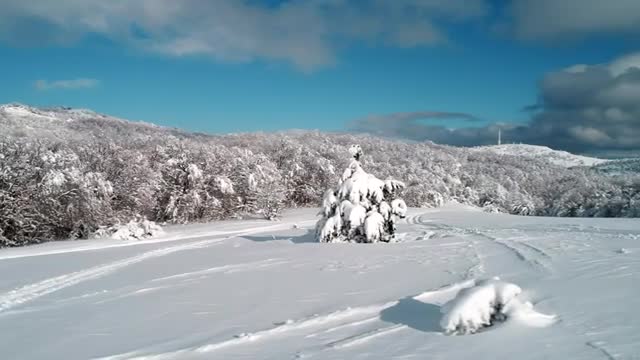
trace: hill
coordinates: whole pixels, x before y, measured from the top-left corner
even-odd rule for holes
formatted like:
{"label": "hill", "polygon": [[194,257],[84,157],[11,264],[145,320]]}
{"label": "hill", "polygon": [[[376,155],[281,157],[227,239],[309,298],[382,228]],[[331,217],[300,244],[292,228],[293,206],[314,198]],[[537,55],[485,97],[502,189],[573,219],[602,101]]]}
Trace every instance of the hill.
{"label": "hill", "polygon": [[130,121],[84,109],[77,109],[66,107],[40,108],[15,103],[11,104],[0,105],[0,126],[3,131],[0,138],[5,137],[30,138],[37,137],[60,141],[65,141],[85,138],[102,139],[111,139],[115,140],[119,137],[143,139],[150,136],[196,137],[207,135],[188,132],[173,128],[159,126],[151,123]]}
{"label": "hill", "polygon": [[545,146],[522,144],[503,144],[501,145],[484,146],[473,148],[482,151],[489,151],[498,154],[532,158],[544,161],[560,166],[570,168],[570,167],[585,166],[589,167],[610,162],[609,160],[590,157],[573,154],[565,151],[555,150]]}
{"label": "hill", "polygon": [[[550,162],[542,155],[550,151],[538,149],[535,156],[527,156],[526,148],[509,146],[500,155],[489,148],[460,148],[429,143],[410,143],[370,136],[312,131],[293,131],[220,135],[201,134],[120,119],[88,111],[64,108],[40,109],[14,104],[2,106],[0,112],[0,246],[16,246],[55,239],[85,238],[109,228],[144,219],[162,223],[186,223],[252,216],[277,217],[282,208],[317,206],[324,192],[335,185],[350,159],[348,149],[353,144],[360,144],[364,152],[362,163],[366,171],[381,179],[394,178],[408,184],[402,196],[410,207],[436,207],[451,201],[475,206],[487,211],[526,215],[565,216],[640,217],[640,177],[633,174],[608,175],[583,166],[567,168],[567,163],[575,164],[578,158],[555,151]],[[562,160],[563,167],[553,163]]]}

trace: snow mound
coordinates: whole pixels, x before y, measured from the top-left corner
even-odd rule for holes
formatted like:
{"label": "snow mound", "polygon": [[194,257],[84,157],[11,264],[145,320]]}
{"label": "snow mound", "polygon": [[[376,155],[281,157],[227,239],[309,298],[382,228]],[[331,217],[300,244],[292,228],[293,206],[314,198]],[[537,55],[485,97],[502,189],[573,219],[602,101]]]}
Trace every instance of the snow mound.
{"label": "snow mound", "polygon": [[456,297],[444,305],[441,310],[443,314],[440,324],[445,333],[452,335],[462,335],[475,333],[482,329],[507,320],[512,319],[529,326],[540,327],[547,326],[555,322],[555,316],[542,314],[535,311],[531,303],[522,301],[519,296],[522,292],[521,288],[514,284],[502,281],[497,276],[491,279],[477,282],[474,286],[461,290]]}
{"label": "snow mound", "polygon": [[163,234],[161,227],[154,222],[146,219],[141,220],[132,220],[128,223],[124,224],[118,224],[99,229],[93,236],[97,238],[110,238],[116,240],[140,240]]}

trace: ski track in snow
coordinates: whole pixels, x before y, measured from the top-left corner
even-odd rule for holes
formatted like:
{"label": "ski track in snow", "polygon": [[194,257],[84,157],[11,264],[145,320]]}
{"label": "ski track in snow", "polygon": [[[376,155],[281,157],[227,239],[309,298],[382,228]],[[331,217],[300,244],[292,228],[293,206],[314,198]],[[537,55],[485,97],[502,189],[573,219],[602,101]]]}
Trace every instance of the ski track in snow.
{"label": "ski track in snow", "polygon": [[[360,345],[374,340],[379,337],[394,333],[409,328],[404,324],[391,324],[382,320],[382,312],[398,304],[399,300],[379,304],[356,307],[351,307],[324,314],[315,314],[305,318],[280,322],[274,327],[247,333],[241,333],[229,339],[194,347],[183,348],[161,353],[154,353],[151,347],[148,351],[141,350],[106,357],[102,357],[96,360],[154,360],[177,359],[196,354],[205,354],[212,355],[216,352],[236,346],[241,346],[263,341],[274,340],[283,337],[299,337],[303,339],[332,337],[319,347],[297,352],[296,358],[307,358],[329,350],[338,350]],[[442,305],[454,297],[459,290],[475,285],[475,280],[467,280],[441,287],[435,290],[427,291],[412,297],[415,300],[436,305]],[[345,335],[343,330],[352,330]]]}
{"label": "ski track in snow", "polygon": [[268,259],[259,261],[243,263],[218,266],[196,271],[183,273],[169,276],[152,279],[151,281],[154,282],[179,279],[196,277],[216,273],[230,273],[253,270],[289,263],[288,261],[280,261],[283,259]]}
{"label": "ski track in snow", "polygon": [[378,305],[349,308],[332,312],[324,315],[314,315],[298,320],[288,320],[280,323],[274,327],[250,333],[242,333],[237,335],[233,338],[196,347],[181,349],[163,353],[151,353],[139,351],[101,358],[99,360],[134,360],[153,359],[158,360],[180,358],[180,356],[191,353],[211,353],[226,348],[264,340],[280,335],[280,336],[289,334],[298,335],[306,329],[311,329],[311,334],[315,334],[314,329],[321,329],[316,331],[332,329],[335,331],[338,326],[343,326],[355,323],[351,319],[356,318],[356,321],[361,321],[363,316],[366,318],[378,314],[385,309],[396,304],[397,301],[387,303]]}
{"label": "ski track in snow", "polygon": [[350,322],[332,327],[329,328],[320,332],[310,334],[304,337],[309,338],[316,337],[320,335],[332,333],[341,330],[348,328],[362,325],[373,322],[379,320],[379,316],[373,316],[361,320]]}
{"label": "ski track in snow", "polygon": [[129,266],[143,261],[168,255],[177,252],[213,246],[223,241],[233,237],[238,237],[273,229],[283,227],[283,225],[279,224],[277,225],[265,226],[246,230],[240,233],[235,232],[231,235],[189,243],[176,245],[159,249],[148,251],[138,255],[87,269],[54,277],[35,283],[29,284],[0,295],[0,314],[10,309],[34,300],[41,297],[77,284],[102,277],[111,274]]}
{"label": "ski track in snow", "polygon": [[336,349],[340,349],[366,343],[374,338],[378,337],[400,330],[408,328],[407,325],[399,324],[379,328],[349,337],[329,343],[327,346]]}
{"label": "ski track in snow", "polygon": [[617,360],[617,357],[612,354],[606,349],[604,347],[605,344],[601,342],[597,341],[590,341],[585,343],[587,346],[593,348],[593,349],[598,351],[602,354],[609,360]]}
{"label": "ski track in snow", "polygon": [[[38,249],[38,245],[31,245],[30,247],[16,248],[11,248],[9,252],[3,252],[0,256],[0,260],[7,260],[30,257],[72,253],[134,246],[160,244],[158,243],[195,240],[203,238],[209,239],[214,236],[228,236],[232,235],[240,237],[244,235],[248,235],[265,230],[275,229],[273,227],[282,227],[282,224],[252,228],[261,230],[252,231],[252,229],[243,229],[224,231],[212,230],[204,231],[188,236],[179,233],[175,234],[166,234],[156,237],[144,240],[120,241],[89,243],[92,241],[86,241],[88,244],[81,245],[74,243],[72,247],[65,247],[63,242],[58,243],[52,242],[41,244],[44,245],[56,245],[55,247]],[[300,226],[315,223],[315,219],[310,221],[303,221],[296,224]]]}

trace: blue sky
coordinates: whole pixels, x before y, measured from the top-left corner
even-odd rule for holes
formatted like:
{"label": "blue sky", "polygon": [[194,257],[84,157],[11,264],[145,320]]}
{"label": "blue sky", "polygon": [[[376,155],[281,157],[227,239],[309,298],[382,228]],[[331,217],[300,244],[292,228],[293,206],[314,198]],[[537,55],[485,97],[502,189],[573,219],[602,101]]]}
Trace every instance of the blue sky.
{"label": "blue sky", "polygon": [[[230,132],[297,128],[329,130],[345,130],[353,120],[403,113],[445,112],[471,114],[477,121],[413,119],[415,123],[456,127],[482,127],[497,123],[530,123],[533,114],[522,111],[523,107],[536,103],[542,94],[541,81],[549,74],[576,64],[603,65],[640,50],[640,1],[612,0],[606,4],[620,3],[621,11],[606,10],[601,1],[586,0],[530,1],[440,0],[358,1],[341,0],[295,1],[222,0],[204,5],[201,1],[187,0],[171,7],[169,0],[140,0],[105,3],[95,0],[67,0],[52,6],[48,0],[2,0],[0,8],[0,62],[3,70],[0,103],[18,102],[39,106],[61,105],[87,108],[120,117],[207,132]],[[553,16],[566,18],[564,22],[554,21]],[[560,14],[556,3],[564,3]]]}

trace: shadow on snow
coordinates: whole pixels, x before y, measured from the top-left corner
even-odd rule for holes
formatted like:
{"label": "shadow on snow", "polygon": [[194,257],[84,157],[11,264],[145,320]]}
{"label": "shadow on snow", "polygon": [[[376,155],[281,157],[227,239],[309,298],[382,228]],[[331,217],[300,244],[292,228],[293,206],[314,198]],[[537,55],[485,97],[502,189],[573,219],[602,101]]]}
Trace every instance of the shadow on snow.
{"label": "shadow on snow", "polygon": [[298,244],[303,243],[317,243],[315,236],[315,232],[312,230],[306,230],[305,234],[299,235],[252,235],[242,236],[242,238],[257,242],[272,241],[288,241],[292,243]]}
{"label": "shadow on snow", "polygon": [[386,309],[381,312],[381,320],[392,323],[405,325],[416,330],[424,332],[442,332],[439,323],[441,316],[440,307],[436,305],[422,302],[417,300],[412,297],[407,297],[402,299],[395,305]]}

